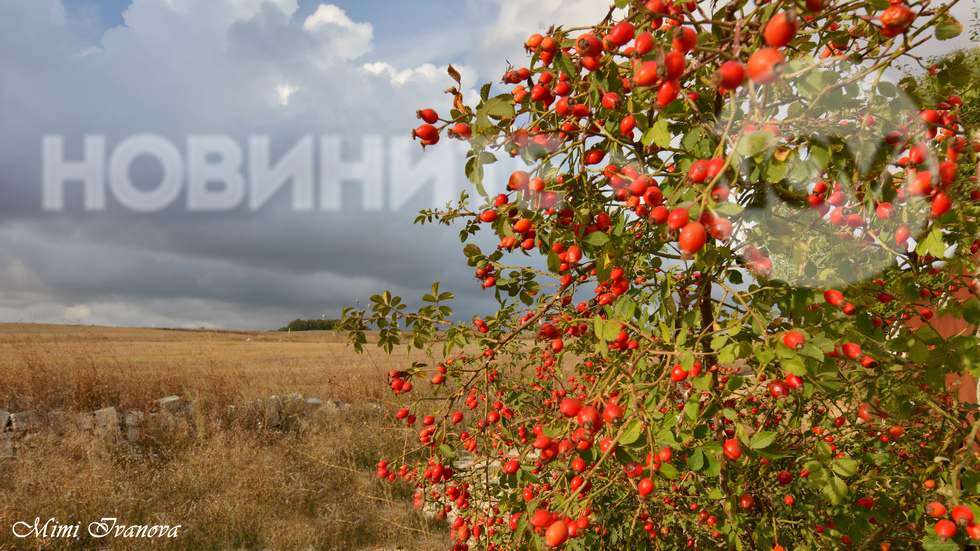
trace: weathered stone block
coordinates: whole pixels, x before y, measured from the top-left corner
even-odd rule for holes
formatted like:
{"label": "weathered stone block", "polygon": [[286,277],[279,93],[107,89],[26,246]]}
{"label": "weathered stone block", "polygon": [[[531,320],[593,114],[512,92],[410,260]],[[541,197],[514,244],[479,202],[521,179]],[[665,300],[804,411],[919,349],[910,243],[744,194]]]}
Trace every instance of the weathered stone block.
{"label": "weathered stone block", "polygon": [[124,418],[124,422],[127,427],[134,427],[142,425],[145,421],[147,415],[143,412],[130,410],[130,411],[125,412]]}
{"label": "weathered stone block", "polygon": [[137,426],[127,426],[125,436],[126,440],[132,443],[137,443],[142,442],[142,429]]}
{"label": "weathered stone block", "polygon": [[312,411],[316,410],[320,408],[324,405],[322,400],[315,398],[309,398],[305,399],[306,405],[305,407],[306,411]]}
{"label": "weathered stone block", "polygon": [[11,414],[4,410],[0,410],[0,432],[4,432],[7,428],[9,426]]}
{"label": "weathered stone block", "polygon": [[114,407],[109,407],[94,412],[97,427],[119,431],[121,422],[120,417],[117,411]]}
{"label": "weathered stone block", "polygon": [[277,428],[281,426],[282,418],[282,403],[278,396],[272,395],[266,401],[266,426],[270,428]]}
{"label": "weathered stone block", "polygon": [[47,425],[49,430],[56,435],[63,435],[71,423],[70,417],[66,412],[60,411],[53,411],[46,416]]}
{"label": "weathered stone block", "polygon": [[25,432],[39,429],[41,425],[39,417],[34,412],[21,412],[12,414],[10,419],[12,430],[20,432]]}
{"label": "weathered stone block", "polygon": [[174,395],[159,399],[158,398],[157,402],[161,411],[166,412],[175,413],[182,409],[183,405],[183,401],[180,396]]}
{"label": "weathered stone block", "polygon": [[0,433],[0,459],[8,458],[12,458],[15,456],[15,452],[12,438],[13,434],[8,432],[9,433]]}
{"label": "weathered stone block", "polygon": [[86,431],[93,431],[96,425],[95,414],[93,413],[81,413],[74,416],[75,422],[79,430]]}
{"label": "weathered stone block", "polygon": [[305,409],[306,403],[301,394],[290,394],[282,397],[281,402],[281,427],[287,430],[291,428],[296,421],[303,413]]}

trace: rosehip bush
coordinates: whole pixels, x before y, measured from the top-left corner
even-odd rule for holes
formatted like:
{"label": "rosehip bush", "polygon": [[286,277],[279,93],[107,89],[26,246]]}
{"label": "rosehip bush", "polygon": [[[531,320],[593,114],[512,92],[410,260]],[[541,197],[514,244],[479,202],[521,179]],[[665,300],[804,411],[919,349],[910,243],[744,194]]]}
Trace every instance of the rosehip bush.
{"label": "rosehip bush", "polygon": [[[979,146],[959,118],[962,105],[977,103],[977,88],[964,89],[956,99],[905,93],[913,83],[891,80],[890,67],[919,60],[909,50],[926,41],[948,39],[962,31],[945,4],[824,0],[714,3],[617,2],[606,18],[590,28],[560,28],[527,39],[527,66],[507,69],[499,96],[486,84],[476,106],[467,106],[456,87],[449,109],[421,111],[415,135],[427,146],[446,138],[470,140],[466,174],[476,190],[445,209],[422,212],[417,223],[462,224],[463,253],[483,292],[495,294],[499,309],[465,322],[452,319],[451,294],[434,285],[416,313],[387,291],[372,297],[370,309],[345,308],[343,325],[358,352],[367,342],[366,329],[380,328],[379,345],[389,352],[404,343],[434,358],[390,373],[389,382],[417,446],[403,457],[383,459],[377,476],[416,485],[415,506],[449,522],[455,549],[700,549],[704,550],[961,549],[979,537],[978,406],[960,401],[947,376],[978,371],[980,307],[976,282],[980,193],[975,176]],[[527,167],[506,175],[506,192],[492,196],[484,189],[485,166],[508,157],[521,159]],[[964,68],[951,62],[936,69],[947,87]],[[497,249],[484,250],[472,241],[492,231]]]}

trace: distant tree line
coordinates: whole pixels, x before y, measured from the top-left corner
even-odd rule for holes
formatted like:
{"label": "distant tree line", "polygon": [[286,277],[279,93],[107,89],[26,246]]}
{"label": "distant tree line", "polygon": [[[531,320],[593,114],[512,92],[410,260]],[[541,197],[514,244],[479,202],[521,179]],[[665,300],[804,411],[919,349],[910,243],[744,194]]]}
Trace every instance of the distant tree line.
{"label": "distant tree line", "polygon": [[315,319],[307,320],[297,319],[277,330],[282,332],[297,331],[320,331],[333,330],[334,326],[338,323],[338,320],[328,319]]}

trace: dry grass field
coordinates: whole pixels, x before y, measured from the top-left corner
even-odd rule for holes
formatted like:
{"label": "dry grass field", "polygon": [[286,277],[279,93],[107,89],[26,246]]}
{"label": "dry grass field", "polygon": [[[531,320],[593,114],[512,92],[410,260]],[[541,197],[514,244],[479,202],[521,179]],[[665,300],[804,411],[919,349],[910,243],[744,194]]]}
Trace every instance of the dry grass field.
{"label": "dry grass field", "polygon": [[[74,430],[59,436],[42,429],[22,442],[14,459],[0,460],[0,549],[147,549],[310,549],[445,548],[445,528],[425,522],[410,506],[413,489],[404,483],[388,485],[374,476],[377,459],[400,455],[410,437],[393,420],[383,375],[407,361],[403,351],[387,356],[374,348],[359,356],[346,347],[345,338],[328,332],[223,332],[0,323],[0,410],[81,413],[112,406],[120,410],[155,411],[157,398],[176,394],[193,405],[183,426],[145,436],[142,445],[104,442]],[[295,431],[284,432],[266,428],[246,416],[232,414],[227,407],[290,392],[326,400],[334,398],[355,406],[334,415],[306,418]],[[84,538],[88,522],[116,516],[121,524],[181,524],[180,536],[170,539]],[[56,518],[61,524],[83,523],[79,539],[15,538],[11,528],[17,522],[37,519]]]}

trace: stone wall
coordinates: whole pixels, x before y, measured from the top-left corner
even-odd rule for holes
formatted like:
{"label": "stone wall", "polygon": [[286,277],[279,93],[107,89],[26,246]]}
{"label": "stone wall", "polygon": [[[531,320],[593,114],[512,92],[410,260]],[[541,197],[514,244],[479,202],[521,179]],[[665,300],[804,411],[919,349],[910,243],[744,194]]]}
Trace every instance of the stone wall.
{"label": "stone wall", "polygon": [[[14,413],[0,410],[0,459],[16,458],[18,449],[29,444],[31,438],[43,432],[59,435],[74,431],[102,439],[112,444],[140,444],[148,430],[186,429],[193,418],[195,402],[186,403],[180,396],[169,396],[156,400],[155,411],[121,411],[113,406],[95,411],[74,414],[61,411],[41,412],[30,411]],[[292,431],[299,419],[312,415],[330,415],[348,409],[365,409],[380,413],[380,406],[353,407],[336,399],[324,401],[317,398],[305,398],[298,393],[281,396],[272,396],[239,406],[229,406],[228,417],[246,418],[252,421],[257,429]]]}

